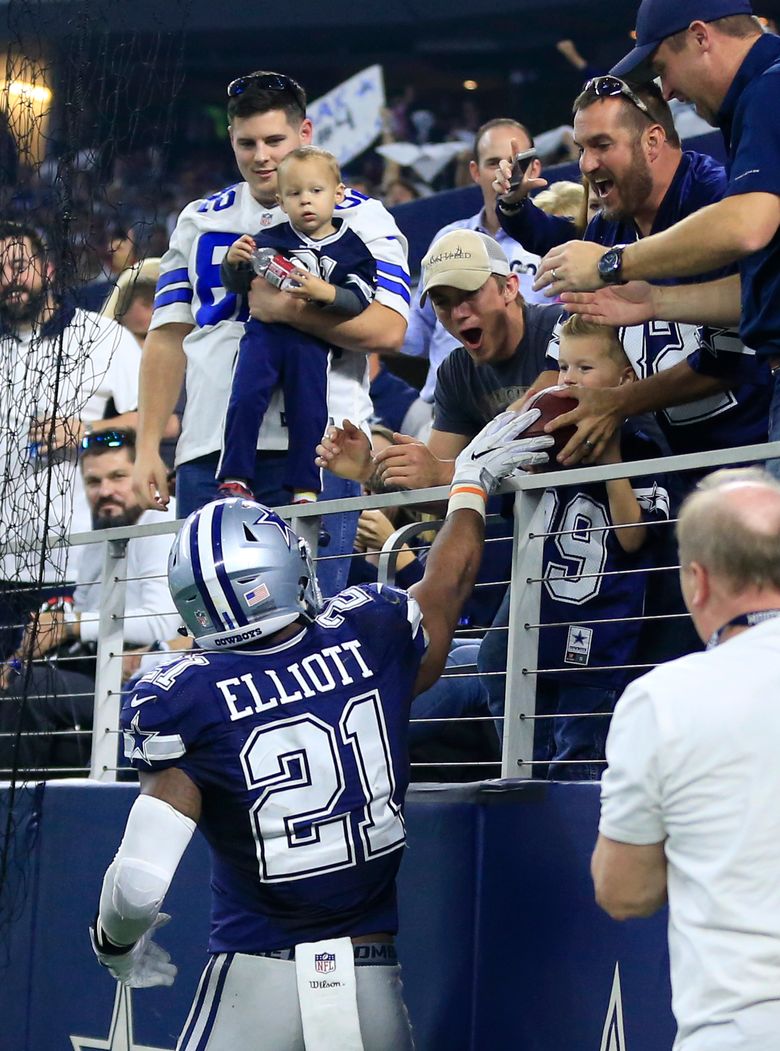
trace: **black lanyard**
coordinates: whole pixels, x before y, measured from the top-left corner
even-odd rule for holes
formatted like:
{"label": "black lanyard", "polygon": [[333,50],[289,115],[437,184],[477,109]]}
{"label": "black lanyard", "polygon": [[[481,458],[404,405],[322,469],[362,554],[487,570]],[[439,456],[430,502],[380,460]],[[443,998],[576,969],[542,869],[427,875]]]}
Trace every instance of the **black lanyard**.
{"label": "black lanyard", "polygon": [[720,643],[723,633],[733,627],[744,626],[751,627],[763,622],[780,616],[780,609],[768,609],[764,610],[744,613],[734,617],[712,634],[707,644],[707,650],[712,649]]}

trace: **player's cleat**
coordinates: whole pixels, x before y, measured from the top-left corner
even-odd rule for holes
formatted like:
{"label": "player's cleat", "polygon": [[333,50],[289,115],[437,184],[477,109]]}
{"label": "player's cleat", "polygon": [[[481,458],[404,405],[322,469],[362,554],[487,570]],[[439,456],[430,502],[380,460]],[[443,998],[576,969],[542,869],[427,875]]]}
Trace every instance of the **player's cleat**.
{"label": "player's cleat", "polygon": [[238,480],[231,479],[220,484],[217,490],[217,494],[216,499],[223,499],[231,497],[254,501],[254,494],[250,488],[244,483]]}

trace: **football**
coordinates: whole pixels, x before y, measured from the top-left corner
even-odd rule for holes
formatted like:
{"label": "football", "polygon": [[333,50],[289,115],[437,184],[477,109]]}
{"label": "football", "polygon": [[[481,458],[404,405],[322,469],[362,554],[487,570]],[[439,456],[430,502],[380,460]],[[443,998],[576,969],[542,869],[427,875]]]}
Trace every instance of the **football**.
{"label": "football", "polygon": [[[561,386],[548,387],[535,395],[525,408],[538,408],[541,412],[541,416],[523,433],[522,437],[532,437],[545,434],[544,428],[547,423],[576,408],[578,404],[577,399],[570,397],[558,397],[550,392],[561,390]],[[549,463],[538,468],[539,471],[546,471],[563,469],[562,465],[556,462],[556,457],[569,441],[576,431],[576,427],[572,425],[561,428],[551,434],[555,441],[555,445],[547,450],[549,457]]]}

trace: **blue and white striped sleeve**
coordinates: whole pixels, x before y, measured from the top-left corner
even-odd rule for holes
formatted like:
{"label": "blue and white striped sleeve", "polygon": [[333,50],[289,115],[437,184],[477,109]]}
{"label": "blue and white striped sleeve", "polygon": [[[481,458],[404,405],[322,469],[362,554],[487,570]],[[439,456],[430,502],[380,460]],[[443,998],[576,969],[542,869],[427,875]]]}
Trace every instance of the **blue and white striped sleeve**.
{"label": "blue and white striped sleeve", "polygon": [[411,297],[411,282],[407,258],[407,247],[406,240],[388,211],[377,200],[365,199],[349,216],[351,228],[364,242],[376,261],[376,300],[401,314],[404,320],[408,320]]}
{"label": "blue and white striped sleeve", "polygon": [[188,259],[190,243],[197,233],[196,229],[187,214],[192,204],[181,215],[171,238],[169,248],[161,259],[160,274],[157,284],[154,303],[154,310],[150,330],[154,330],[162,325],[174,323],[194,324],[193,309],[193,286],[188,267]]}

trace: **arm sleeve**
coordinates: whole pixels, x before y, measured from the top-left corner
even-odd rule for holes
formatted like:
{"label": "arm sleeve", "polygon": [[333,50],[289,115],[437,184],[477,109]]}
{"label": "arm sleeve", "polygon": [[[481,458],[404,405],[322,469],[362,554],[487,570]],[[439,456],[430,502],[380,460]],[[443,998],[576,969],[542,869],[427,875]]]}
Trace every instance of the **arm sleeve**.
{"label": "arm sleeve", "polygon": [[[376,300],[394,310],[408,321],[411,298],[411,282],[408,268],[406,239],[402,235],[393,218],[380,202],[372,199],[363,199],[357,210],[350,227],[362,240],[375,260],[376,270]],[[337,214],[343,214],[341,209],[337,209]]]}
{"label": "arm sleeve", "polygon": [[401,349],[403,354],[418,357],[428,357],[431,341],[436,323],[435,313],[429,299],[423,306],[420,301],[420,290],[418,286],[410,313],[408,326],[404,343]]}
{"label": "arm sleeve", "polygon": [[241,264],[234,266],[224,259],[220,265],[220,278],[225,289],[231,292],[243,295],[248,294],[253,279],[255,274],[251,267]]}
{"label": "arm sleeve", "polygon": [[775,119],[767,120],[767,115],[776,111],[780,88],[780,66],[776,66],[773,70],[762,75],[749,87],[750,97],[744,109],[736,154],[730,168],[730,178],[725,193],[725,197],[757,192],[763,192],[780,195],[780,122]]}
{"label": "arm sleeve", "polygon": [[141,351],[134,337],[124,327],[112,322],[112,327],[111,340],[113,347],[110,363],[104,385],[104,393],[113,400],[117,414],[134,411],[138,406],[138,381],[141,357]]}
{"label": "arm sleeve", "polygon": [[765,357],[756,355],[755,350],[745,347],[736,331],[728,329],[717,329],[710,327],[703,327],[696,330],[697,349],[690,354],[686,360],[691,369],[700,374],[729,382],[733,384],[747,384],[760,385],[769,383],[768,366]]}
{"label": "arm sleeve", "polygon": [[662,809],[659,763],[660,736],[650,694],[642,679],[630,685],[618,703],[613,716],[606,745],[607,769],[602,780],[600,833],[615,841],[635,845],[646,845],[660,842],[666,838]]}
{"label": "arm sleeve", "polygon": [[[338,286],[336,302],[339,302],[340,292],[349,293],[354,303],[348,307],[340,308],[340,312],[353,316],[365,310],[375,298],[377,289],[377,263],[373,256],[360,241],[360,251],[356,259],[348,266],[348,272],[344,278],[335,282]],[[328,308],[335,309],[335,303]]]}
{"label": "arm sleeve", "polygon": [[202,202],[196,201],[188,205],[180,215],[170,240],[169,248],[161,259],[160,274],[157,284],[154,303],[154,311],[150,327],[150,331],[165,324],[178,323],[194,325],[195,321],[192,308],[194,291],[188,268],[189,253],[197,233],[197,229],[191,215]]}
{"label": "arm sleeve", "polygon": [[574,221],[567,218],[549,215],[537,207],[532,200],[526,198],[525,202],[516,212],[506,214],[496,205],[496,215],[503,230],[530,252],[543,256],[552,248],[575,239],[580,239]]}
{"label": "arm sleeve", "polygon": [[353,317],[359,315],[369,304],[355,292],[341,286],[335,286],[335,298],[332,303],[322,304],[321,310],[330,313],[337,313],[349,317]]}

